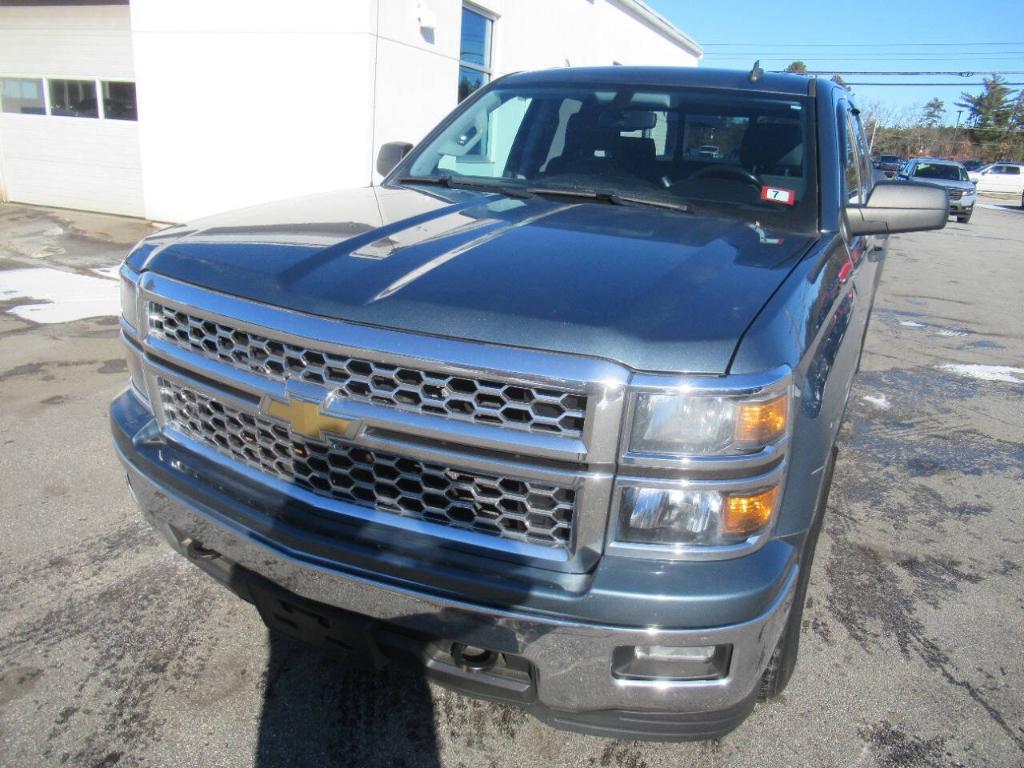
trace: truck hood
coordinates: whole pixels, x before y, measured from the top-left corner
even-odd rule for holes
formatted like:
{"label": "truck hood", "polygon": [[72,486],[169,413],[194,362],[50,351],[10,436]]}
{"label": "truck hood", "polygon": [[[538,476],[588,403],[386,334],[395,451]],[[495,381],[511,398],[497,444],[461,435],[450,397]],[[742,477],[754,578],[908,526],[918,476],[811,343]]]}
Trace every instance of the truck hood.
{"label": "truck hood", "polygon": [[515,199],[487,192],[411,187],[372,187],[271,203],[170,228],[147,239],[129,257],[130,266],[232,295],[319,316],[419,333],[611,359],[638,370],[725,373],[742,333],[814,240],[812,236],[766,231],[744,222],[645,207],[611,205],[563,198]]}

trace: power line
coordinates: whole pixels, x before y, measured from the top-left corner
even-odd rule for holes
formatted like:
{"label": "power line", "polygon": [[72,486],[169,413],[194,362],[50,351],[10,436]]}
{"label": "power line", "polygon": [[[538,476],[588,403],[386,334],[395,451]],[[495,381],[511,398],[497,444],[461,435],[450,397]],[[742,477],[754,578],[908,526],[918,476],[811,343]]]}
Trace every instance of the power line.
{"label": "power line", "polygon": [[1024,45],[1024,41],[1000,42],[976,41],[974,42],[947,42],[915,43],[893,42],[888,43],[880,42],[855,44],[857,43],[786,43],[764,44],[759,42],[749,43],[701,43],[702,47],[733,47],[784,48],[788,49],[817,47],[832,48],[853,48],[886,46],[907,47],[962,47],[976,45]]}
{"label": "power line", "polygon": [[[950,82],[946,83],[940,82],[906,82],[902,83],[858,82],[848,82],[844,81],[846,85],[853,86],[888,87],[907,87],[911,86],[942,87],[955,87],[962,88],[973,85],[981,85],[981,83]],[[1024,82],[1008,82],[1004,85],[1011,86],[1024,86]]]}
{"label": "power line", "polygon": [[[965,78],[991,75],[1024,75],[1024,70],[1002,70],[990,72],[986,70],[979,72],[973,71],[865,71],[833,69],[835,70],[807,70],[800,74],[811,75],[831,75],[836,74],[862,76],[957,76]],[[777,73],[784,73],[784,70],[772,70]]]}
{"label": "power line", "polygon": [[957,52],[949,54],[933,54],[925,55],[914,52],[907,52],[893,51],[891,55],[881,56],[861,56],[857,55],[839,56],[834,56],[803,51],[795,51],[791,53],[773,53],[767,56],[764,51],[753,50],[745,52],[713,53],[709,55],[719,59],[731,59],[760,57],[765,60],[781,60],[794,57],[798,58],[803,57],[832,60],[865,60],[880,59],[891,60],[895,59],[914,60],[953,60],[965,57],[978,58],[1010,58],[1024,55],[1024,51],[988,52]]}

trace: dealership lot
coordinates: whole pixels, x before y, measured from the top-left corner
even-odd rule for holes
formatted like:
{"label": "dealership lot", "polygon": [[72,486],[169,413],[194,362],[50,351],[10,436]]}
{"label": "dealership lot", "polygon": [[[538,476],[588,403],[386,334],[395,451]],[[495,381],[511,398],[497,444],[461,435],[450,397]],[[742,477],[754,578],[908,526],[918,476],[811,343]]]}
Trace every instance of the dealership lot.
{"label": "dealership lot", "polygon": [[1021,312],[1024,211],[990,199],[967,225],[894,238],[845,424],[829,513],[814,567],[797,674],[782,701],[760,706],[739,730],[719,743],[672,745],[616,742],[549,730],[514,708],[477,702],[431,686],[416,674],[393,670],[380,676],[339,668],[329,657],[268,635],[254,612],[161,544],[138,518],[110,446],[105,408],[127,377],[112,314],[117,289],[110,269],[149,225],[134,220],[0,205],[0,560],[0,765],[167,766],[403,765],[410,766],[1009,766],[1024,762],[1024,540],[1019,510],[1024,469],[1024,323]]}

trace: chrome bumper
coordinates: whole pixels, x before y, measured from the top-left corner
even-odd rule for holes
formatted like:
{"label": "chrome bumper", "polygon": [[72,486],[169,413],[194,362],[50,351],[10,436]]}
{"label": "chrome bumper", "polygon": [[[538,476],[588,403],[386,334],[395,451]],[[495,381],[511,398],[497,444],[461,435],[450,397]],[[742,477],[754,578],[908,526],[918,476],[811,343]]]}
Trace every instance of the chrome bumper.
{"label": "chrome bumper", "polygon": [[[421,632],[425,626],[449,629],[445,639],[524,657],[536,668],[536,695],[539,706],[565,714],[611,710],[638,712],[704,713],[734,710],[753,700],[753,694],[781,634],[793,600],[798,568],[792,566],[782,590],[767,610],[755,619],[731,626],[681,630],[653,627],[629,627],[588,624],[464,603],[383,584],[345,572],[342,564],[332,563],[269,540],[228,517],[161,486],[141,472],[119,446],[118,453],[126,469],[132,491],[147,521],[180,553],[187,556],[187,542],[192,539],[220,553],[222,557],[302,597]],[[728,675],[722,679],[678,682],[617,680],[611,673],[612,653],[616,647],[635,645],[701,646],[731,643],[733,650]],[[558,722],[572,728],[572,720]]]}

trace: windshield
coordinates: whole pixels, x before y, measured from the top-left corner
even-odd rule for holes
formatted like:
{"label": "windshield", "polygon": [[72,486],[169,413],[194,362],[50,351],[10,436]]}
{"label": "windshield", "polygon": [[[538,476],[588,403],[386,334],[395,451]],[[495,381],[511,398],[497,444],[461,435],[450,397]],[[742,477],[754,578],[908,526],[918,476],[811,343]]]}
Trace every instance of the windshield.
{"label": "windshield", "polygon": [[914,178],[920,178],[955,181],[968,181],[969,179],[965,170],[958,165],[931,163],[919,163],[916,167],[913,174]]}
{"label": "windshield", "polygon": [[638,85],[498,86],[481,96],[453,118],[438,136],[421,147],[402,164],[397,175],[408,184],[414,179],[457,187],[500,186],[504,192],[527,195],[569,193],[632,205],[655,204],[804,231],[816,229],[817,215],[811,100],[800,97],[782,97],[734,91]]}
{"label": "windshield", "polygon": [[898,163],[900,159],[898,156],[892,155],[881,155],[880,162],[889,164],[894,163]]}

